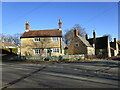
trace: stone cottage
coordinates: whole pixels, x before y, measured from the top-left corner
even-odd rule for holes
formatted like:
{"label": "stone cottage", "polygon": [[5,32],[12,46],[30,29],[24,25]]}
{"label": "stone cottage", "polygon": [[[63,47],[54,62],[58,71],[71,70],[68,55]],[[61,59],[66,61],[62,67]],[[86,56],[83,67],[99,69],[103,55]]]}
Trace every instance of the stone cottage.
{"label": "stone cottage", "polygon": [[57,29],[41,30],[30,30],[30,25],[27,21],[26,24],[26,28],[25,32],[21,35],[20,40],[21,38],[21,56],[58,56],[62,54],[62,22],[59,18],[59,23],[58,21],[59,28]]}
{"label": "stone cottage", "polygon": [[78,30],[76,28],[72,31],[74,31],[74,37],[71,42],[69,46],[68,47],[68,54],[71,55],[81,54],[90,55],[94,55],[95,53],[94,54],[95,50],[94,49],[89,43],[86,39],[78,35]]}
{"label": "stone cottage", "polygon": [[98,37],[96,37],[96,33],[94,29],[93,34],[93,38],[88,38],[88,36],[86,33],[86,39],[90,44],[91,45],[95,48],[95,55],[100,56],[98,55],[102,55],[102,57],[111,57],[111,51],[109,37],[108,36]]}

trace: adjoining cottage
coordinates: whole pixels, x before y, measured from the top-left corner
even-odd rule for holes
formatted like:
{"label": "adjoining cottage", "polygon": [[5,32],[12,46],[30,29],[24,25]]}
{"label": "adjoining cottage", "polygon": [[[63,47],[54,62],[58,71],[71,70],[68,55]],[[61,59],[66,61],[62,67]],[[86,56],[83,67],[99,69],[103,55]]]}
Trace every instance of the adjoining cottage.
{"label": "adjoining cottage", "polygon": [[1,46],[2,50],[3,55],[4,54],[9,52],[9,54],[15,53],[13,54],[19,55],[20,53],[20,47],[14,44],[14,42],[11,43],[6,41],[2,40],[2,48]]}
{"label": "adjoining cottage", "polygon": [[118,53],[118,46],[116,40],[116,38],[114,38],[114,42],[111,42],[110,44],[109,37],[108,36],[98,37],[96,37],[96,33],[97,32],[93,31],[93,38],[88,38],[88,35],[86,35],[86,41],[87,39],[89,43],[94,47],[95,47],[95,55],[100,56],[98,55],[102,55],[102,57],[107,57],[116,56]]}
{"label": "adjoining cottage", "polygon": [[[108,36],[100,37],[96,37],[96,33],[97,32],[93,31],[93,38],[86,38],[86,41],[87,39],[89,43],[94,47],[95,47],[95,55],[100,56],[98,55],[102,55],[102,57],[111,57],[110,46],[110,44]],[[87,36],[87,35],[86,34],[86,36]]]}
{"label": "adjoining cottage", "polygon": [[90,45],[88,41],[82,37],[78,35],[78,31],[75,27],[74,32],[74,37],[71,42],[69,46],[68,47],[68,54],[71,55],[81,54],[90,55],[94,55],[95,53],[93,52],[95,52],[94,48]]}
{"label": "adjoining cottage", "polygon": [[59,24],[59,29],[55,29],[43,30],[30,30],[30,25],[27,21],[26,24],[26,29],[25,31],[20,38],[21,40],[21,56],[58,56],[62,54],[62,22],[59,18],[58,26]]}

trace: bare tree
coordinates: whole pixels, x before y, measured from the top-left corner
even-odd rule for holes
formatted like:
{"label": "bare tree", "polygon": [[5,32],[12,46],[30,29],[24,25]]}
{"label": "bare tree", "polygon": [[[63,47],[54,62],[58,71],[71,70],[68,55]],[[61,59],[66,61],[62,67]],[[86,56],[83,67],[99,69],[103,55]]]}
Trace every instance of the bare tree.
{"label": "bare tree", "polygon": [[69,45],[74,36],[74,32],[73,31],[75,27],[78,31],[78,35],[83,36],[81,37],[85,37],[86,31],[85,33],[85,28],[81,27],[79,24],[75,24],[73,28],[69,30],[65,30],[65,35],[63,37],[63,41],[68,45]]}
{"label": "bare tree", "polygon": [[78,30],[78,34],[83,37],[85,37],[86,33],[85,28],[82,27],[78,24],[74,24],[76,25],[72,28],[76,28]]}
{"label": "bare tree", "polygon": [[5,37],[5,35],[1,34],[0,35],[0,42],[2,42],[2,41]]}
{"label": "bare tree", "polygon": [[3,40],[11,43],[14,42],[14,44],[19,46],[20,44],[20,35],[21,34],[17,33],[13,35],[6,35],[0,34],[0,40],[2,41]]}
{"label": "bare tree", "polygon": [[20,44],[20,35],[22,34],[19,33],[17,33],[13,35],[13,38],[14,44],[19,46]]}

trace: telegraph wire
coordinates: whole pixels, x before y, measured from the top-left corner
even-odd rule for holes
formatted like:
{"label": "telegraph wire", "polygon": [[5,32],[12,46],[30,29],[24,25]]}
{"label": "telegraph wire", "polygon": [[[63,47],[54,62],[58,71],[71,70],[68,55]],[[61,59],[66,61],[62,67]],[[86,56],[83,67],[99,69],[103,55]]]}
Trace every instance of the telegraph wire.
{"label": "telegraph wire", "polygon": [[116,5],[112,6],[114,7],[109,8],[98,14],[97,14],[87,21],[87,23],[88,23],[95,20],[97,17],[107,13],[108,12],[118,6]]}
{"label": "telegraph wire", "polygon": [[[7,23],[8,26],[8,24],[12,24],[16,22],[20,19],[24,17],[27,17],[28,16],[42,7],[46,5],[44,4],[40,5],[42,4],[39,5],[35,8],[32,9],[25,13],[20,16],[17,17],[17,20],[16,18]],[[13,23],[11,23],[11,22],[12,22]]]}

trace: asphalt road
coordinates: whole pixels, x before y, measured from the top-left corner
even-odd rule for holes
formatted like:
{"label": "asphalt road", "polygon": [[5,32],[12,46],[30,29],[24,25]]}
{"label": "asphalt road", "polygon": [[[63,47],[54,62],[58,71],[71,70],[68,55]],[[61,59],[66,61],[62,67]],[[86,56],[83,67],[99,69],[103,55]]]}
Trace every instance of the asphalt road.
{"label": "asphalt road", "polygon": [[119,72],[118,71],[119,65],[118,61],[91,61],[93,62],[88,62],[70,63],[18,63],[14,62],[8,63],[6,62],[1,64],[2,66],[2,86],[3,90],[7,88],[118,88],[118,81],[120,81],[120,80],[118,77]]}

